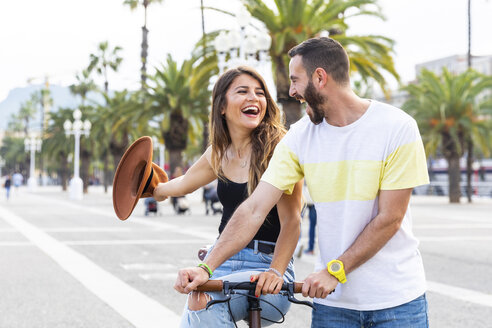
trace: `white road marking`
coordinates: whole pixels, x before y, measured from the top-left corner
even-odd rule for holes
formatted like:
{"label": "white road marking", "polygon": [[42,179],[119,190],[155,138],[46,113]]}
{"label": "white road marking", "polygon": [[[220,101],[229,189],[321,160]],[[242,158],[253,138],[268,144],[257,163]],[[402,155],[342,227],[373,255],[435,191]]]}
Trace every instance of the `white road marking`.
{"label": "white road marking", "polygon": [[130,286],[97,265],[86,257],[63,244],[15,214],[5,209],[0,206],[0,217],[20,232],[55,261],[88,289],[105,302],[137,328],[178,327],[181,318],[169,309]]}
{"label": "white road marking", "polygon": [[126,270],[176,270],[176,266],[172,264],[164,263],[131,263],[127,264],[119,264]]}
{"label": "white road marking", "polygon": [[54,227],[52,228],[48,228],[42,229],[43,231],[48,232],[103,232],[134,232],[135,230],[128,227]]}
{"label": "white road marking", "polygon": [[218,233],[208,233],[203,231],[197,230],[199,229],[194,230],[190,226],[185,229],[178,226],[160,222],[147,220],[142,218],[134,218],[133,222],[136,223],[161,229],[165,229],[165,230],[188,235],[199,238],[209,240],[213,243],[216,239],[218,237]]}
{"label": "white road marking", "polygon": [[27,241],[22,242],[12,241],[3,241],[5,242],[0,242],[0,247],[3,246],[34,246],[31,242]]}
{"label": "white road marking", "polygon": [[[128,223],[134,223],[151,227],[161,230],[165,230],[187,235],[203,239],[208,239],[212,244],[218,236],[217,232],[209,233],[197,229],[193,230],[191,227],[187,227],[187,229],[174,225],[145,218],[135,215],[128,219],[127,218]],[[52,198],[45,197],[38,195],[29,195],[35,198],[42,199],[43,203],[49,202],[54,203],[61,203],[65,206],[79,210],[81,210],[108,217],[118,220],[116,216],[113,211],[97,209],[81,205],[68,201],[51,199]]]}
{"label": "white road marking", "polygon": [[[171,245],[188,244],[192,244],[203,245],[205,242],[196,239],[190,240],[128,240],[116,240],[96,240],[58,241],[61,243],[66,245],[77,246],[97,246],[138,245]],[[0,242],[0,246],[26,246],[33,245],[30,241],[4,241]]]}
{"label": "white road marking", "polygon": [[492,223],[490,224],[456,224],[452,223],[448,224],[444,223],[445,224],[424,224],[414,225],[413,229],[440,229],[438,230],[447,229],[492,229]]}
{"label": "white road marking", "polygon": [[417,237],[417,239],[423,242],[458,242],[479,241],[487,241],[492,240],[492,236],[419,236],[421,237]]}
{"label": "white road marking", "polygon": [[171,281],[175,281],[178,275],[177,276],[177,272],[173,272],[175,273],[145,273],[139,274],[140,277],[145,280],[152,280]]}
{"label": "white road marking", "polygon": [[[41,230],[47,232],[104,232],[134,232],[135,230],[128,227],[53,227],[49,228],[38,228]],[[17,232],[14,228],[4,228],[0,229],[0,233],[8,233]]]}
{"label": "white road marking", "polygon": [[203,244],[203,241],[197,240],[166,240],[158,239],[156,240],[93,240],[71,241],[59,241],[62,243],[69,245],[92,246],[99,246],[122,245],[158,245],[181,244]]}
{"label": "white road marking", "polygon": [[[432,219],[441,220],[439,221],[447,222],[451,220],[457,221],[461,221],[467,223],[471,222],[484,223],[490,223],[491,221],[490,219],[478,217],[465,217],[467,216],[459,217],[454,217],[450,215],[445,217],[439,216],[433,216]],[[416,215],[412,214],[413,218],[414,217]],[[412,213],[416,213],[413,210]]]}
{"label": "white road marking", "polygon": [[464,301],[488,307],[492,307],[492,295],[468,289],[453,286],[431,281],[427,281],[427,285],[428,291],[433,292],[453,298]]}

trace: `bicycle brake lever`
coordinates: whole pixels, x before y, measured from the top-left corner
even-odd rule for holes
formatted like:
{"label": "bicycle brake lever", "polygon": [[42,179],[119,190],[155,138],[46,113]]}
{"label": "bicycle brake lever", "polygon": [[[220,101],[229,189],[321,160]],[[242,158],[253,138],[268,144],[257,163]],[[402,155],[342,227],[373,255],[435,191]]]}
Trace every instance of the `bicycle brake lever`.
{"label": "bicycle brake lever", "polygon": [[215,304],[229,302],[231,299],[231,290],[228,281],[224,281],[223,284],[223,289],[225,297],[224,299],[220,300],[210,300],[206,305],[206,309],[207,311],[209,307]]}
{"label": "bicycle brake lever", "polygon": [[314,309],[314,306],[312,302],[306,301],[301,301],[295,298],[294,295],[294,284],[289,284],[289,287],[287,293],[288,296],[288,300],[292,303],[305,305],[309,306]]}

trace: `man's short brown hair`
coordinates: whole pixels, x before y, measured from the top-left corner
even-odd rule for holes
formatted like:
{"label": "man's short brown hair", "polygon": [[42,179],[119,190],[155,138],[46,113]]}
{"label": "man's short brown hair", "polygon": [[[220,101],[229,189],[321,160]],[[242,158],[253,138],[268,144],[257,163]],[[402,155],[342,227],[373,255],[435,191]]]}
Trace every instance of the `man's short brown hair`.
{"label": "man's short brown hair", "polygon": [[320,37],[318,38],[311,38],[292,48],[288,53],[291,58],[297,55],[301,56],[304,67],[309,77],[311,76],[317,68],[322,68],[338,83],[343,85],[349,83],[349,59],[345,50],[338,41],[325,37]]}

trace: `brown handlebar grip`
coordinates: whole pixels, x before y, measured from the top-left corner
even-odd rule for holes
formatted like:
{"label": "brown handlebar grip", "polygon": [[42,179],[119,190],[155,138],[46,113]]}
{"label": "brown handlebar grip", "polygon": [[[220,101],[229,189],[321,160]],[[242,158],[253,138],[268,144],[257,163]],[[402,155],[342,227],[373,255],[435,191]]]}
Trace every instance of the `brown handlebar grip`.
{"label": "brown handlebar grip", "polygon": [[294,293],[301,293],[302,291],[303,283],[301,282],[294,282]]}
{"label": "brown handlebar grip", "polygon": [[207,292],[222,291],[223,287],[223,281],[221,280],[210,280],[208,281],[202,285],[197,287],[196,291],[203,292]]}

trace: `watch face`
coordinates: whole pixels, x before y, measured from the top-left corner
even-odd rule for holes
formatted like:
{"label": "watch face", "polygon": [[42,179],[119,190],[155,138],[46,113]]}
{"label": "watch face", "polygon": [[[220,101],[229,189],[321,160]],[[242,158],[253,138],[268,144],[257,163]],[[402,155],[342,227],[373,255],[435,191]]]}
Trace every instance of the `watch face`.
{"label": "watch face", "polygon": [[330,267],[331,271],[336,272],[340,271],[341,269],[341,265],[339,263],[335,262],[333,263],[332,263]]}

